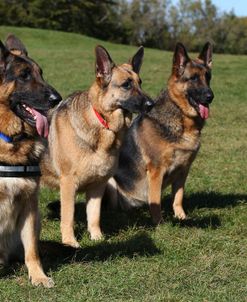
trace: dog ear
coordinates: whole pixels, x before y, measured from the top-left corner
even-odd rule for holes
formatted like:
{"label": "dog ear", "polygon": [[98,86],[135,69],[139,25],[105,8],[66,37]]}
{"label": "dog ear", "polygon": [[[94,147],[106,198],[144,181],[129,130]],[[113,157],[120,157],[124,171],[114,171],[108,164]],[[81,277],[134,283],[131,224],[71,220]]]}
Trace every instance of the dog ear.
{"label": "dog ear", "polygon": [[173,58],[173,74],[174,72],[177,76],[181,76],[183,73],[186,65],[190,60],[190,59],[184,46],[182,43],[177,43],[176,46]]}
{"label": "dog ear", "polygon": [[115,65],[106,49],[103,47],[99,45],[95,47],[96,61],[96,77],[102,86],[102,87],[106,87],[109,83],[111,79],[112,74],[112,70]]}
{"label": "dog ear", "polygon": [[6,63],[6,59],[10,53],[9,52],[8,50],[4,45],[0,39],[0,76],[1,76],[5,69]]}
{"label": "dog ear", "polygon": [[27,56],[28,54],[28,53],[24,45],[15,35],[11,34],[9,34],[6,40],[5,44],[8,50],[12,53],[16,55],[22,55]]}
{"label": "dog ear", "polygon": [[130,63],[132,66],[134,72],[138,74],[139,74],[142,64],[144,53],[144,48],[145,47],[141,46],[136,53],[132,58],[131,60],[130,58]]}
{"label": "dog ear", "polygon": [[211,70],[212,66],[212,44],[209,42],[207,42],[204,46],[200,54],[199,53],[198,59],[202,60],[206,66],[210,68]]}

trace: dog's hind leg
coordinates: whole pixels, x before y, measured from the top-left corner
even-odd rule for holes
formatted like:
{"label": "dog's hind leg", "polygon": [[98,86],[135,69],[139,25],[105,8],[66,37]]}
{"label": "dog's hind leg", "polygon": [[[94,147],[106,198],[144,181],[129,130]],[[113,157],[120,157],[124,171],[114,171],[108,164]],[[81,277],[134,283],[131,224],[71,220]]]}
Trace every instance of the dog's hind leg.
{"label": "dog's hind leg", "polygon": [[60,179],[60,191],[61,213],[61,226],[62,240],[63,244],[65,244],[75,248],[77,248],[80,246],[74,235],[74,220],[75,198],[76,190],[75,183],[70,179],[74,178],[69,175],[67,176],[62,176]]}
{"label": "dog's hind leg", "polygon": [[54,286],[54,283],[52,279],[47,277],[44,272],[41,265],[39,256],[38,247],[39,231],[40,227],[39,223],[38,204],[37,196],[32,196],[33,199],[26,201],[25,210],[21,218],[20,225],[20,230],[21,240],[24,247],[25,261],[28,271],[29,278],[32,284],[36,286],[41,284],[45,287],[49,288]]}
{"label": "dog's hind leg", "polygon": [[148,182],[148,199],[149,207],[152,219],[155,224],[158,224],[163,222],[163,220],[161,212],[161,197],[163,178],[164,173],[161,169],[153,167],[150,165],[146,168],[148,168],[147,174]]}
{"label": "dog's hind leg", "polygon": [[186,217],[182,204],[183,203],[184,187],[187,176],[188,173],[181,175],[172,185],[173,203],[173,208],[175,217],[181,220],[184,220]]}
{"label": "dog's hind leg", "polygon": [[90,234],[91,239],[94,240],[98,240],[102,239],[103,236],[100,227],[100,222],[101,204],[102,198],[106,187],[106,183],[102,183],[104,184],[99,184],[96,188],[95,186],[91,188],[86,191],[87,206],[86,210],[87,212],[88,230]]}

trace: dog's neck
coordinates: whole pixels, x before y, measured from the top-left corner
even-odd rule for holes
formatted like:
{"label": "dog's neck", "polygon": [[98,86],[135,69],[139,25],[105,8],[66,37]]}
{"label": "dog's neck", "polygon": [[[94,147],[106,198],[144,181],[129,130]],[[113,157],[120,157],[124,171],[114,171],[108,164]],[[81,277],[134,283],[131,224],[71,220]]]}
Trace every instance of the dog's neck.
{"label": "dog's neck", "polygon": [[187,132],[194,133],[195,136],[199,136],[203,125],[201,123],[198,118],[193,117],[189,117],[185,114],[176,101],[171,97],[170,93],[166,90],[161,92],[156,101],[155,107],[151,111],[148,115],[151,119],[155,120],[156,126],[160,128],[161,133],[169,140],[174,142],[182,138],[183,135]]}
{"label": "dog's neck", "polygon": [[104,98],[104,91],[98,86],[97,82],[94,82],[92,86],[90,88],[88,92],[88,99],[93,108],[99,112],[99,114],[103,115],[107,114],[106,110],[104,110],[103,106],[102,98]]}
{"label": "dog's neck", "polygon": [[93,107],[93,111],[94,111],[97,118],[102,125],[107,129],[109,129],[109,125],[108,123],[100,113],[94,108]]}
{"label": "dog's neck", "polygon": [[91,115],[91,119],[96,122],[93,124],[97,125],[97,124],[102,128],[110,130],[117,134],[120,131],[124,128],[129,125],[130,116],[127,113],[125,117],[124,110],[120,109],[116,109],[114,110],[110,109],[106,110],[103,106],[104,100],[103,101],[104,96],[104,92],[99,86],[97,82],[95,82],[91,87],[88,92],[88,100],[91,106],[91,111],[90,109]]}

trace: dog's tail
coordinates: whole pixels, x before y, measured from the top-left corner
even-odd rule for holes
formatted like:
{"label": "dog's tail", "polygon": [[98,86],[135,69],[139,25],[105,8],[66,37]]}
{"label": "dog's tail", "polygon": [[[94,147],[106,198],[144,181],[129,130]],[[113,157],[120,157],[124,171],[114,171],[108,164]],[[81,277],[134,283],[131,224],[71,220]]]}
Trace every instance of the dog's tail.
{"label": "dog's tail", "polygon": [[107,209],[112,210],[116,210],[121,209],[119,210],[127,211],[134,207],[138,207],[142,204],[136,200],[131,198],[122,190],[121,189],[116,181],[114,177],[113,177],[111,178],[110,178],[107,184],[105,192],[103,199],[103,201]]}
{"label": "dog's tail", "polygon": [[106,204],[107,208],[114,210],[117,210],[119,207],[118,192],[118,188],[116,180],[113,177],[109,179],[105,190],[104,197],[104,203]]}

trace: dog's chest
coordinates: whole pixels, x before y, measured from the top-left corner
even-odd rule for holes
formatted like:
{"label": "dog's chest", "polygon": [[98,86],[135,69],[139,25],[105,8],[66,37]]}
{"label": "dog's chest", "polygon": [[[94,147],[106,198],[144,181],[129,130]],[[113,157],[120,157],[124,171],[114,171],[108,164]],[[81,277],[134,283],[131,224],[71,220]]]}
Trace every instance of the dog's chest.
{"label": "dog's chest", "polygon": [[[174,148],[172,157],[170,165],[167,170],[166,177],[169,178],[177,177],[179,173],[187,171],[194,160],[198,152],[200,147],[200,143],[199,138],[189,138],[185,137],[184,141],[180,144],[179,144]],[[173,180],[168,180],[169,183]]]}
{"label": "dog's chest", "polygon": [[86,157],[83,157],[82,164],[85,168],[88,180],[92,179],[94,180],[106,177],[110,178],[114,173],[117,167],[118,160],[119,154],[119,140],[118,136],[113,133],[109,131],[110,132],[106,132],[106,135],[103,135],[98,143],[96,148],[94,150],[90,150],[90,152],[85,152]]}
{"label": "dog's chest", "polygon": [[87,162],[87,173],[88,179],[91,183],[90,179],[99,180],[97,179],[106,178],[104,177],[110,178],[114,173],[117,167],[118,157],[118,155],[100,151],[101,152],[96,152],[91,158],[91,160]]}
{"label": "dog's chest", "polygon": [[37,187],[37,183],[33,180],[29,180],[22,178],[0,178],[0,235],[6,232],[10,233],[16,228],[16,224],[18,220],[19,215],[23,208],[23,202],[28,201],[31,196],[35,191]]}

